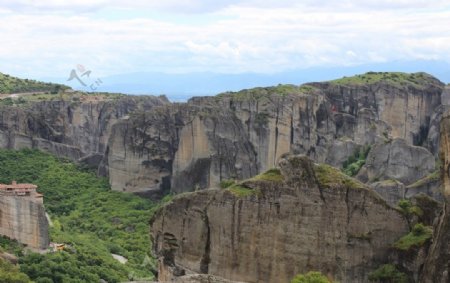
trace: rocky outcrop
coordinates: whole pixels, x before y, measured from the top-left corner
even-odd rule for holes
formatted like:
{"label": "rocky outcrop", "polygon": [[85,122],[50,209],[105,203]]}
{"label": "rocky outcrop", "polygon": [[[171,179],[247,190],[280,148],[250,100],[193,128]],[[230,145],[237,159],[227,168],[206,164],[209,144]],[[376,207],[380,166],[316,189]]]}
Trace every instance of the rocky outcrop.
{"label": "rocky outcrop", "polygon": [[74,160],[85,159],[99,154],[102,158],[97,158],[97,164],[90,164],[96,168],[104,155],[112,125],[130,113],[139,109],[149,110],[156,105],[161,105],[168,102],[165,98],[149,97],[135,97],[130,96],[117,99],[91,100],[82,102],[58,100],[35,102],[23,107],[0,106],[0,147],[12,149],[35,148],[47,151],[56,155]]}
{"label": "rocky outcrop", "polygon": [[330,166],[314,164],[310,159],[300,156],[290,156],[280,160],[281,174],[274,170],[224,190],[205,190],[179,196],[158,211],[151,221],[154,253],[158,256],[160,265],[159,274],[160,281],[168,281],[184,274],[195,273],[210,274],[232,280],[248,282],[288,282],[295,274],[317,269],[329,277],[342,282],[367,282],[368,273],[387,258],[390,245],[408,231],[408,224],[399,212],[361,183],[344,175]]}
{"label": "rocky outcrop", "polygon": [[[125,152],[136,145],[124,140],[124,128],[129,130],[136,129],[140,136],[137,148],[141,150],[127,156],[110,156],[108,170],[111,177],[117,172],[136,172],[112,182],[114,188],[121,190],[153,190],[165,183],[174,192],[182,192],[218,186],[219,182],[226,179],[244,179],[275,166],[284,153],[304,154],[320,162],[325,162],[338,167],[351,155],[365,145],[384,144],[386,140],[392,140],[393,150],[399,153],[420,154],[411,162],[419,164],[419,169],[410,166],[405,158],[401,164],[390,164],[395,170],[401,181],[407,185],[421,177],[422,172],[430,172],[432,156],[413,146],[427,146],[435,155],[438,141],[434,132],[430,132],[439,109],[443,84],[427,74],[407,75],[407,82],[385,81],[363,84],[342,83],[338,81],[325,83],[314,83],[301,86],[283,86],[245,90],[235,93],[226,93],[213,97],[192,98],[188,103],[162,106],[158,111],[169,114],[159,118],[150,118],[146,126],[142,126],[143,120],[131,120],[125,125],[117,125],[118,129],[112,137],[110,145],[118,152]],[[147,153],[158,147],[171,148],[166,154],[157,154],[159,160],[164,159],[162,167],[154,163],[155,156]],[[132,163],[145,163],[154,165],[133,167]],[[380,146],[390,152],[390,148]]]}
{"label": "rocky outcrop", "polygon": [[157,107],[150,112],[135,113],[128,119],[116,124],[113,128],[107,151],[107,166],[113,188],[120,190],[138,192],[142,194],[161,191],[167,192],[171,190],[176,193],[207,188],[213,184],[217,184],[223,179],[233,178],[240,179],[247,178],[257,174],[256,159],[255,153],[251,143],[247,141],[242,125],[237,120],[230,111],[211,107],[200,108],[192,105],[180,104]]}
{"label": "rocky outcrop", "polygon": [[[376,144],[383,144],[385,140],[403,139],[406,145],[424,146],[436,156],[439,139],[437,124],[442,114],[441,97],[445,85],[427,74],[364,74],[365,81],[340,80],[296,86],[284,85],[246,90],[234,93],[226,93],[213,97],[199,97],[190,99],[187,103],[170,103],[163,97],[108,97],[100,99],[88,96],[82,96],[84,100],[58,100],[35,102],[22,107],[0,107],[0,147],[15,149],[30,147],[46,150],[59,156],[77,160],[97,169],[100,175],[109,176],[113,189],[148,195],[161,195],[169,191],[176,193],[219,186],[220,181],[228,179],[245,179],[275,166],[284,153],[304,154],[319,162],[323,162],[339,167],[356,151],[365,146]],[[408,179],[418,171],[411,167],[402,167],[406,164],[391,164]],[[409,183],[401,179],[405,186]]]}
{"label": "rocky outcrop", "polygon": [[45,209],[41,198],[30,197],[24,196],[8,195],[0,194],[0,235],[2,235],[18,241],[34,249],[46,249],[49,245],[48,223],[45,213]]}
{"label": "rocky outcrop", "polygon": [[374,145],[368,154],[366,162],[362,171],[358,176],[358,179],[371,182],[382,180],[387,180],[391,179],[396,180],[408,185],[432,173],[435,169],[435,158],[428,150],[422,147],[414,146],[407,144],[405,140],[401,139],[393,139]]}
{"label": "rocky outcrop", "polygon": [[444,207],[437,223],[434,228],[434,232],[433,241],[428,253],[423,269],[421,280],[421,282],[428,283],[445,283],[450,281],[450,173],[450,118],[448,110],[441,122],[441,141],[440,152],[441,160],[443,164],[441,173],[443,185]]}
{"label": "rocky outcrop", "polygon": [[389,179],[389,180],[380,181],[370,184],[370,187],[379,194],[391,205],[396,206],[400,200],[405,198],[406,190],[404,184],[396,180]]}

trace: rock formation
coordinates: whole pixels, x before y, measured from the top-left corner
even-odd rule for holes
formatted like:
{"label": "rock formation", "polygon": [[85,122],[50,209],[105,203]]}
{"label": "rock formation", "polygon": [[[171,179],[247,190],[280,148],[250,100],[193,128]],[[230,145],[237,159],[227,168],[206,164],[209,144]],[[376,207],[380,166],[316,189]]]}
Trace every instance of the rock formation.
{"label": "rock formation", "polygon": [[48,224],[43,203],[42,195],[37,194],[34,190],[31,194],[24,195],[24,192],[7,191],[7,190],[0,189],[0,234],[24,244],[33,249],[46,249],[49,245]]}
{"label": "rock formation", "polygon": [[361,174],[360,178],[366,180],[397,180],[408,185],[432,173],[435,169],[435,158],[426,148],[409,145],[402,139],[394,139],[394,140],[381,143],[373,146],[367,158],[365,166],[364,174]]}
{"label": "rock formation", "polygon": [[147,97],[134,97],[130,96],[112,100],[92,100],[83,102],[75,101],[56,100],[35,102],[23,107],[0,106],[0,147],[13,149],[30,148],[36,148],[50,152],[58,156],[76,160],[82,159],[93,162],[92,166],[98,166],[104,155],[112,125],[136,109],[150,110],[154,105],[161,105],[168,102],[165,98]]}
{"label": "rock formation", "polygon": [[223,190],[205,190],[179,196],[156,213],[151,222],[151,228],[155,254],[160,258],[159,280],[164,281],[186,274],[195,273],[210,274],[232,280],[248,282],[288,282],[295,274],[317,269],[331,278],[344,282],[367,282],[368,273],[387,258],[391,244],[408,231],[408,224],[399,211],[389,205],[368,187],[327,165],[315,164],[305,156],[291,156],[280,160],[281,174],[274,170]]}
{"label": "rock formation", "polygon": [[[407,186],[426,172],[434,171],[434,161],[438,140],[435,129],[435,123],[440,107],[440,97],[444,85],[429,75],[419,73],[407,76],[406,82],[382,81],[366,84],[349,84],[340,82],[316,83],[299,86],[283,86],[245,90],[235,93],[226,93],[213,97],[192,98],[185,104],[175,104],[158,107],[158,114],[148,113],[128,120],[114,126],[109,145],[112,149],[107,158],[109,175],[114,176],[118,171],[117,178],[111,177],[114,189],[130,191],[142,191],[159,189],[162,183],[165,191],[182,192],[218,186],[219,182],[226,179],[244,179],[275,166],[280,157],[286,153],[305,154],[317,161],[339,166],[361,146],[378,144],[377,148],[387,153],[409,154],[408,160],[402,158],[389,165],[396,170],[396,176],[386,175],[385,178],[399,178]],[[368,171],[371,176],[380,172]]]}
{"label": "rock formation", "polygon": [[443,164],[441,173],[443,181],[443,185],[444,207],[436,225],[435,224],[434,231],[433,242],[428,252],[428,256],[424,264],[421,282],[428,283],[443,283],[450,282],[450,113],[448,110],[441,123],[441,149],[440,153],[442,162]]}
{"label": "rock formation", "polygon": [[[147,195],[162,195],[170,191],[177,193],[218,186],[221,181],[229,179],[246,179],[275,166],[284,153],[304,154],[319,162],[323,162],[339,167],[355,152],[370,144],[386,157],[389,152],[407,153],[408,159],[398,159],[396,165],[388,160],[369,159],[375,162],[382,162],[396,170],[394,175],[363,168],[368,182],[393,178],[408,186],[424,172],[434,171],[432,156],[437,156],[439,137],[438,122],[442,116],[441,96],[445,85],[428,74],[369,73],[350,78],[321,83],[311,83],[300,86],[284,85],[246,90],[233,93],[224,93],[214,97],[199,97],[190,99],[187,103],[170,103],[163,97],[121,97],[113,99],[77,101],[44,101],[32,103],[26,107],[0,107],[0,147],[13,148],[33,147],[49,151],[60,156],[83,162],[97,169],[100,175],[108,176],[113,189]],[[439,184],[428,183],[427,187],[417,186],[410,193],[420,193],[422,189],[439,198]]]}

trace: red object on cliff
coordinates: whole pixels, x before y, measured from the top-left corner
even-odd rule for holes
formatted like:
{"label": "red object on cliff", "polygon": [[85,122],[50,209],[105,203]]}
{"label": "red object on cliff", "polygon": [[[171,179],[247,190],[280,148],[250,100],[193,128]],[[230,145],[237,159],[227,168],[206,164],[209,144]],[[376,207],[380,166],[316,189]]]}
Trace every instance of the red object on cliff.
{"label": "red object on cliff", "polygon": [[33,184],[26,184],[28,183],[19,184],[18,185],[16,181],[12,181],[12,183],[10,184],[0,184],[0,192],[13,192],[17,194],[18,195],[28,195],[32,192],[36,192],[37,186]]}

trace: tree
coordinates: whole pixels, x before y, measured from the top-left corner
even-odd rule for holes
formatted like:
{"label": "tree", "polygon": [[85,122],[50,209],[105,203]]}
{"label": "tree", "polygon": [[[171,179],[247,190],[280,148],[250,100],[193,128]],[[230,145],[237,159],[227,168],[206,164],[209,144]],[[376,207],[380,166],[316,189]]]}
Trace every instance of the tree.
{"label": "tree", "polygon": [[291,283],[331,283],[331,281],[325,276],[322,273],[314,271],[311,271],[305,274],[306,275],[300,274],[296,275],[291,281]]}

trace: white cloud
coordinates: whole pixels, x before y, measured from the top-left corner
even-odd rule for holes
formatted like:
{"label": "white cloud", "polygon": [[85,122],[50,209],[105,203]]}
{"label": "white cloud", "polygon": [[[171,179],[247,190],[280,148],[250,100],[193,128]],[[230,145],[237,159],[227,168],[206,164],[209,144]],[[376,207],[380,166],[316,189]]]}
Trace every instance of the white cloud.
{"label": "white cloud", "polygon": [[[330,1],[296,1],[280,0],[257,1],[252,0],[236,1],[191,0],[183,2],[171,0],[165,1],[109,1],[103,0],[55,1],[33,1],[29,0],[9,1],[0,0],[0,18],[4,24],[0,26],[0,61],[3,67],[0,71],[50,77],[68,73],[75,64],[82,63],[100,75],[138,71],[188,72],[192,71],[239,72],[273,72],[313,66],[338,66],[395,60],[433,59],[450,61],[450,34],[448,1],[434,1],[432,5],[426,0]],[[129,16],[116,19],[104,16],[111,7]],[[167,11],[160,17],[153,17],[155,9]],[[178,13],[188,13],[181,24]],[[132,16],[135,11],[140,11],[139,16]],[[148,10],[148,16],[142,15]],[[191,25],[189,19],[195,20]]]}

